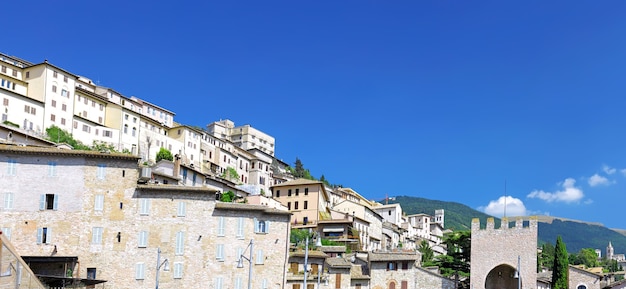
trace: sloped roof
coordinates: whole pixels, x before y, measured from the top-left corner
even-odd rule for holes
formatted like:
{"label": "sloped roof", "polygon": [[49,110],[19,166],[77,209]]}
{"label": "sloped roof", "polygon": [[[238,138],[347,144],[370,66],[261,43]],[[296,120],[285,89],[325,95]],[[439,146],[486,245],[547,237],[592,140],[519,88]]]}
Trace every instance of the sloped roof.
{"label": "sloped roof", "polygon": [[323,186],[323,182],[319,181],[311,180],[300,178],[295,180],[285,182],[272,186],[272,188],[275,187],[294,186],[303,185],[315,184],[319,184]]}
{"label": "sloped roof", "polygon": [[420,259],[420,255],[413,251],[401,251],[397,252],[369,252],[369,261],[373,262],[394,261],[415,261]]}
{"label": "sloped roof", "polygon": [[351,263],[347,260],[343,258],[328,258],[327,257],[326,262],[330,267],[337,268],[351,269]]}

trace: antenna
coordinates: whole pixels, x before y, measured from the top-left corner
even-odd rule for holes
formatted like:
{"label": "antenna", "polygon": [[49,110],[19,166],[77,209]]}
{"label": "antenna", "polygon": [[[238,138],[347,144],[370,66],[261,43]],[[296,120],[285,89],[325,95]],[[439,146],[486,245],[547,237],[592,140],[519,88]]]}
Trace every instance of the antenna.
{"label": "antenna", "polygon": [[504,216],[502,217],[506,218],[506,179],[504,179]]}

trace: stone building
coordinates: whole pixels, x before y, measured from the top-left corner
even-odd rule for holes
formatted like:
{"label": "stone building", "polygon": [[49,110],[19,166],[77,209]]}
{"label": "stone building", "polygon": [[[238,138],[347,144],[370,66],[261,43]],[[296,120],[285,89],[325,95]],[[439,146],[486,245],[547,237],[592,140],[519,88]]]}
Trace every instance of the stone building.
{"label": "stone building", "polygon": [[[243,288],[250,281],[254,288],[281,288],[285,284],[290,213],[259,205],[224,203],[216,201],[216,190],[205,187],[138,184],[138,157],[125,154],[92,152],[6,145],[0,145],[0,205],[0,228],[40,272],[53,272],[52,281],[73,278],[105,281],[94,288],[154,288],[158,279],[164,288]],[[237,268],[241,258],[245,268]],[[251,268],[254,279],[247,280]],[[65,268],[59,272],[57,266]]]}
{"label": "stone building", "polygon": [[518,275],[521,279],[521,288],[534,288],[537,283],[537,274],[536,270],[537,258],[537,233],[538,227],[536,218],[532,217],[525,228],[522,218],[516,219],[514,227],[510,228],[507,217],[502,219],[500,228],[494,228],[494,218],[488,218],[485,230],[480,228],[480,222],[477,218],[472,220],[471,229],[471,272],[470,287],[475,289],[518,288]]}
{"label": "stone building", "polygon": [[421,257],[420,253],[413,251],[398,251],[394,252],[369,252],[368,259],[370,274],[371,289],[413,289],[424,287],[416,287],[415,280],[416,267]]}

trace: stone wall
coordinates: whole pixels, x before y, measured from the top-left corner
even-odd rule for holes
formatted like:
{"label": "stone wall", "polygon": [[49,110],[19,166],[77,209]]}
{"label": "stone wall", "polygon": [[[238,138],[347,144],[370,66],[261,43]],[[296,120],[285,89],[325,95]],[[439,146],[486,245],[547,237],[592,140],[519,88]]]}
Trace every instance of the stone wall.
{"label": "stone wall", "polygon": [[[473,219],[471,226],[471,288],[480,289],[487,288],[487,277],[489,273],[497,267],[510,270],[513,273],[518,266],[518,258],[519,256],[522,282],[522,288],[529,289],[535,288],[537,277],[536,269],[537,259],[537,234],[538,226],[536,217],[531,217],[527,227],[523,227],[523,220],[520,218],[516,219],[514,227],[509,227],[509,222],[507,218],[502,218],[502,224],[500,228],[494,228],[494,218],[488,218],[485,230],[480,228],[480,223],[478,219]],[[506,278],[513,278],[507,275]],[[496,276],[499,272],[495,272]]]}

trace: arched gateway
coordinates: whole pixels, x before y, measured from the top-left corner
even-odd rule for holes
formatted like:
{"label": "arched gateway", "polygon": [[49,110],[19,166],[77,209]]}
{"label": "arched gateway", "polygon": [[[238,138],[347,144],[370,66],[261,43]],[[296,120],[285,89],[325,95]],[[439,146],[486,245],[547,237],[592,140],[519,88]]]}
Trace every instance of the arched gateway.
{"label": "arched gateway", "polygon": [[536,269],[537,259],[537,217],[531,217],[526,228],[522,219],[517,219],[514,227],[509,227],[509,220],[503,217],[500,228],[494,229],[494,218],[488,218],[485,230],[480,228],[480,222],[477,218],[472,220],[471,237],[471,265],[470,288],[475,289],[535,289],[537,277]]}

